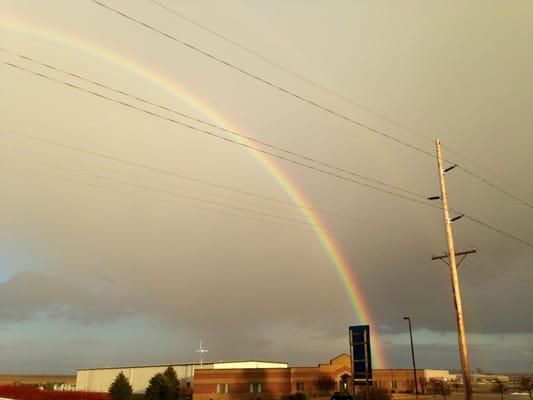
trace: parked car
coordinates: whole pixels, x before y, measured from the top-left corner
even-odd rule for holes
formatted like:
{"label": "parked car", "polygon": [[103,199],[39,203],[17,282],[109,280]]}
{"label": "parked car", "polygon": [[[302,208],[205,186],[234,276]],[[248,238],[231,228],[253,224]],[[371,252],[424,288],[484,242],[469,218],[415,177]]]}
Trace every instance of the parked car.
{"label": "parked car", "polygon": [[331,400],[353,400],[353,395],[347,392],[336,392],[332,395]]}

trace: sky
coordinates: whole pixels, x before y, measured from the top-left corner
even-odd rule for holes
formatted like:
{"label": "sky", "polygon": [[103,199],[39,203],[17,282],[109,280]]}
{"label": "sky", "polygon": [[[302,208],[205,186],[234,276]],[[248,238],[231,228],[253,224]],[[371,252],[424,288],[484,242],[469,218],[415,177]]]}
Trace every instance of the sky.
{"label": "sky", "polygon": [[[527,243],[522,243],[464,217],[452,225],[457,248],[478,248],[459,267],[459,273],[472,367],[494,372],[533,372],[532,284],[533,162],[531,155],[533,124],[533,4],[528,1],[426,1],[244,2],[105,0],[101,2],[264,80],[260,81],[90,1],[0,1],[0,227],[0,373],[74,373],[77,367],[198,361],[196,350],[202,340],[209,360],[259,359],[287,361],[292,365],[316,365],[348,350],[347,326],[368,323],[375,334],[373,346],[388,367],[403,368],[411,366],[407,314],[413,322],[417,367],[459,369],[455,318],[448,266],[430,258],[447,250],[441,210],[397,196],[415,197],[390,186],[427,196],[439,194],[434,138],[442,139],[445,159],[460,166],[446,175],[451,207]],[[358,286],[355,306],[331,250]],[[248,136],[263,143],[242,141],[226,131],[176,115],[175,111]],[[265,143],[335,166],[337,170],[267,147]],[[389,185],[371,184],[392,193],[371,189],[352,173]],[[282,88],[319,105],[322,109],[275,88]],[[106,89],[98,84],[118,89],[152,104]],[[285,158],[249,150],[242,142]],[[88,83],[62,71],[93,80]]]}

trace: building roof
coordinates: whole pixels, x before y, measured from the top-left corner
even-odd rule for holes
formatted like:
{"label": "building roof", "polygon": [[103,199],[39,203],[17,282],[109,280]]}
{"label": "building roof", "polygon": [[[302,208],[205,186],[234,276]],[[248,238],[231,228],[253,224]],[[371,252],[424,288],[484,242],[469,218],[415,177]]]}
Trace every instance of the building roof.
{"label": "building roof", "polygon": [[250,359],[248,360],[227,360],[215,362],[203,362],[201,365],[199,362],[183,363],[174,363],[152,364],[130,365],[104,366],[106,367],[79,368],[78,367],[77,371],[93,370],[112,369],[142,368],[160,367],[177,366],[212,366],[216,364],[244,363],[251,363],[249,362],[258,363],[283,364],[287,365],[286,362],[277,361],[273,361],[257,360]]}

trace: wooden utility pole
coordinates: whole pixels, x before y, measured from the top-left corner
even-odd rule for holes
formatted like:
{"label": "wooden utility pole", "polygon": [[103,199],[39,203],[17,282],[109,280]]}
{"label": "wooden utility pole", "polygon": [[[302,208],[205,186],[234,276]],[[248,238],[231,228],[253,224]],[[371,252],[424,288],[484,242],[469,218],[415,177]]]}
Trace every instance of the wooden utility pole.
{"label": "wooden utility pole", "polygon": [[441,197],[444,219],[445,230],[448,246],[448,251],[449,263],[451,274],[452,287],[456,312],[458,335],[459,350],[463,376],[463,381],[466,400],[472,400],[473,398],[470,367],[463,312],[461,296],[459,285],[456,261],[456,255],[451,226],[451,223],[448,206],[448,202],[445,179],[445,169],[443,163],[440,140],[436,138],[436,146]]}

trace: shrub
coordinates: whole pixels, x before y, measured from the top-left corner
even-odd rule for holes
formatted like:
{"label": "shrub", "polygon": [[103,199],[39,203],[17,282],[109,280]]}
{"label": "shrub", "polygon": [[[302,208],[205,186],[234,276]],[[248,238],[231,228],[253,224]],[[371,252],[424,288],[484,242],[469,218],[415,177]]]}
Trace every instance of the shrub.
{"label": "shrub", "polygon": [[319,377],[315,380],[315,385],[319,393],[329,393],[334,390],[336,384],[334,379],[331,376],[327,375],[323,375]]}
{"label": "shrub", "polygon": [[436,379],[431,379],[429,383],[428,392],[431,394],[435,394],[440,395],[445,399],[447,398],[446,397],[452,393],[452,389],[448,383],[442,380]]}
{"label": "shrub", "polygon": [[301,392],[297,392],[297,393],[292,394],[287,397],[287,400],[307,400],[307,396],[306,394]]}
{"label": "shrub", "polygon": [[108,392],[112,400],[131,400],[132,395],[133,391],[132,387],[129,381],[123,373],[124,372],[120,372],[110,386]]}
{"label": "shrub", "polygon": [[492,387],[491,388],[491,392],[500,394],[502,400],[504,399],[503,394],[509,389],[509,385],[505,382],[502,381],[498,379],[496,379]]}
{"label": "shrub", "polygon": [[[378,386],[368,386],[368,400],[391,400],[392,398],[390,391],[388,389]],[[367,400],[366,392],[367,394],[366,387],[362,387],[362,389],[357,394],[355,398],[357,400]]]}
{"label": "shrub", "polygon": [[522,390],[528,393],[529,395],[530,400],[532,400],[533,399],[532,395],[533,387],[533,377],[529,376],[522,376],[519,381],[519,386],[520,390]]}

